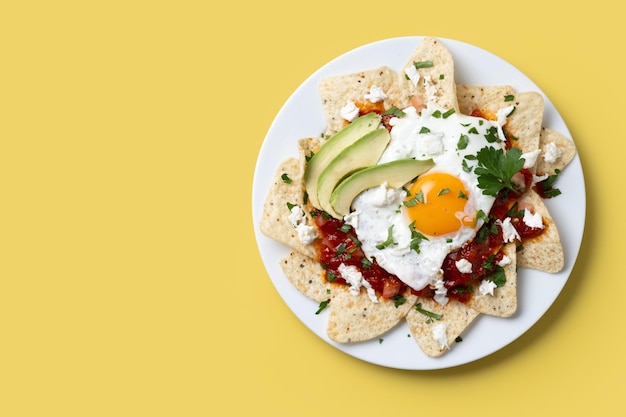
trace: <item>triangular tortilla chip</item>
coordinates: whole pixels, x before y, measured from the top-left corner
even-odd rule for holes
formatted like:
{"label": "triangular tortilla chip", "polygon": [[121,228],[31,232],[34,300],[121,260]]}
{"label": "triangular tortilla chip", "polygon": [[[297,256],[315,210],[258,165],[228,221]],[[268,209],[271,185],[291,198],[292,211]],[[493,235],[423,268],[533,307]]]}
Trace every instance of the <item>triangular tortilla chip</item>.
{"label": "triangular tortilla chip", "polygon": [[331,290],[331,296],[327,332],[330,339],[340,343],[349,343],[369,340],[379,336],[396,326],[407,314],[414,304],[416,297],[410,293],[405,294],[406,302],[396,307],[393,299],[385,299],[379,297],[379,303],[373,303],[363,288],[357,296],[351,294],[344,285],[339,290]]}
{"label": "triangular tortilla chip", "polygon": [[[535,92],[515,93],[514,100],[511,104],[515,105],[515,109],[508,119],[505,128],[515,138],[513,146],[518,147],[524,153],[536,151],[539,147],[541,128],[543,120],[544,106],[543,96]],[[534,172],[536,165],[529,169]]]}
{"label": "triangular tortilla chip", "polygon": [[[550,175],[554,174],[556,170],[563,170],[566,165],[575,157],[576,149],[574,142],[561,134],[553,130],[543,127],[541,133],[539,146],[542,150],[537,161],[537,166],[536,171],[537,175],[550,174]],[[561,154],[553,162],[545,160],[546,149],[550,144],[554,144],[559,150]]]}
{"label": "triangular tortilla chip", "polygon": [[[454,62],[451,54],[441,41],[435,38],[427,37],[415,49],[398,75],[398,85],[401,92],[399,96],[403,99],[396,105],[401,108],[407,107],[411,96],[419,96],[425,102],[431,101],[446,109],[454,108],[458,112],[459,107],[456,94]],[[420,79],[409,79],[407,72],[416,68],[414,64],[424,62],[431,62],[432,66],[417,69]]]}
{"label": "triangular tortilla chip", "polygon": [[520,201],[520,207],[531,206],[533,212],[540,213],[543,219],[545,229],[541,235],[535,238],[524,240],[523,247],[517,254],[517,261],[518,267],[533,269],[553,273],[559,272],[564,267],[564,254],[558,230],[550,214],[541,197],[535,191],[531,190],[524,195]]}
{"label": "triangular tortilla chip", "polygon": [[[472,322],[479,314],[476,310],[470,308],[466,305],[455,300],[451,300],[444,306],[441,305],[429,298],[418,297],[417,302],[420,306],[422,310],[441,315],[441,320],[434,319],[413,308],[407,313],[406,320],[412,335],[423,352],[430,357],[439,357],[454,345],[456,339],[469,327]],[[434,337],[433,332],[433,328],[442,324],[446,326],[446,332],[447,345],[441,345]]]}
{"label": "triangular tortilla chip", "polygon": [[314,301],[318,302],[327,301],[330,297],[330,290],[331,286],[323,277],[324,270],[318,261],[312,258],[295,251],[293,251],[280,260],[280,266],[287,279],[303,294]]}
{"label": "triangular tortilla chip", "polygon": [[370,93],[370,89],[374,86],[380,87],[388,97],[384,102],[385,109],[395,105],[397,98],[393,93],[399,91],[395,85],[397,81],[396,73],[388,67],[382,67],[374,70],[362,71],[357,73],[325,78],[320,81],[318,89],[327,123],[326,135],[331,135],[335,133],[345,126],[347,122],[341,117],[341,110],[348,102],[359,103],[367,103],[366,95]]}
{"label": "triangular tortilla chip", "polygon": [[503,267],[506,278],[506,282],[504,286],[494,289],[493,295],[480,293],[479,288],[480,283],[475,283],[473,294],[467,306],[483,314],[500,317],[510,317],[517,311],[517,276],[516,247],[515,243],[507,243],[502,250],[511,262]]}
{"label": "triangular tortilla chip", "polygon": [[[289,220],[290,213],[287,203],[303,206],[304,195],[301,164],[300,160],[290,157],[281,163],[275,173],[265,201],[259,225],[260,231],[267,236],[285,244],[303,254],[312,257],[316,257],[315,246],[303,244],[300,240],[296,229]],[[313,222],[307,210],[305,211],[309,224]],[[290,182],[282,179],[285,174]]]}
{"label": "triangular tortilla chip", "polygon": [[494,118],[498,111],[502,108],[508,107],[512,103],[505,101],[505,97],[510,96],[515,94],[515,90],[510,86],[481,86],[457,85],[456,89],[460,112],[467,115],[471,115],[473,111],[478,109],[485,113],[485,117]]}

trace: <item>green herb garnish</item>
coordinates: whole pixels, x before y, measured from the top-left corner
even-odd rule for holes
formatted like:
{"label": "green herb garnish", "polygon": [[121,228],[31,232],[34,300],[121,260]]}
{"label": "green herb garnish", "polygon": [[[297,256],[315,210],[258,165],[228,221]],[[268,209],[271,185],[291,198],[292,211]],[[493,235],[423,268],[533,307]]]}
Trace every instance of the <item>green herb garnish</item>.
{"label": "green herb garnish", "polygon": [[326,301],[322,301],[319,305],[319,307],[318,309],[315,313],[316,315],[321,313],[328,305],[330,301],[331,300],[324,300]]}
{"label": "green herb garnish", "polygon": [[413,64],[416,69],[427,68],[433,67],[434,65],[432,61],[425,61],[415,62],[414,60]]}
{"label": "green herb garnish", "polygon": [[393,229],[394,225],[391,225],[388,229],[388,235],[387,240],[383,242],[380,244],[376,245],[376,248],[381,250],[393,244]]}
{"label": "green herb garnish", "polygon": [[420,253],[420,249],[419,247],[422,241],[424,240],[428,241],[429,239],[415,229],[415,221],[413,221],[409,226],[410,231],[411,233],[411,237],[410,248],[419,254]]}
{"label": "green herb garnish", "polygon": [[402,110],[395,106],[393,106],[387,110],[382,114],[385,115],[390,115],[398,117],[403,117],[405,114]]}
{"label": "green herb garnish", "polygon": [[427,322],[430,323],[433,319],[436,320],[441,320],[442,316],[443,315],[439,314],[423,309],[421,303],[417,303],[415,306],[416,311],[427,316],[429,318]]}
{"label": "green herb garnish", "polygon": [[512,148],[505,152],[501,149],[497,149],[490,147],[483,147],[477,154],[478,166],[473,170],[478,176],[478,187],[483,190],[483,194],[488,195],[495,196],[504,188],[517,192],[517,190],[511,180],[514,175],[523,167],[525,160],[521,157],[522,153],[518,148]]}

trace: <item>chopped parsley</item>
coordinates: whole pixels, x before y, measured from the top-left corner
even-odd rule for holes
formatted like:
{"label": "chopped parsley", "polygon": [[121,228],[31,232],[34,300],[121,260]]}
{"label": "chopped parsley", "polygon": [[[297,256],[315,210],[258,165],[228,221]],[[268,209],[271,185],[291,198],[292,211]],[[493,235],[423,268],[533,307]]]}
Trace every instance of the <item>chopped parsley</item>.
{"label": "chopped parsley", "polygon": [[463,134],[462,134],[459,139],[457,143],[457,149],[459,150],[463,150],[467,148],[469,142],[469,138],[467,135]]}
{"label": "chopped parsley", "polygon": [[439,314],[423,309],[421,303],[417,303],[415,306],[416,311],[428,317],[427,323],[431,323],[434,320],[441,320],[442,316],[443,315]]}
{"label": "chopped parsley", "polygon": [[403,296],[399,294],[397,294],[392,297],[394,301],[394,306],[397,308],[402,305],[406,302],[406,298]]}
{"label": "chopped parsley", "polygon": [[487,142],[492,143],[497,143],[501,142],[501,140],[498,135],[498,131],[497,127],[493,126],[491,126],[491,127],[487,129],[487,133],[484,135]]}
{"label": "chopped parsley", "polygon": [[489,275],[486,279],[492,282],[497,286],[495,287],[501,287],[505,285],[506,283],[506,277],[505,273],[504,268],[500,266],[496,266],[494,270],[493,274]]}
{"label": "chopped parsley", "polygon": [[402,117],[406,114],[402,110],[395,106],[393,106],[387,110],[382,114],[385,115],[390,115],[398,117]]}
{"label": "chopped parsley", "polygon": [[414,250],[415,252],[419,254],[420,253],[420,249],[419,247],[422,241],[424,240],[428,241],[429,239],[415,229],[415,221],[414,221],[409,225],[410,233],[411,231],[411,236],[410,249]]}
{"label": "chopped parsley", "polygon": [[416,69],[427,68],[433,67],[434,66],[433,61],[425,61],[415,62],[414,60],[413,64]]}
{"label": "chopped parsley", "polygon": [[424,200],[423,191],[421,190],[416,194],[409,200],[403,202],[403,204],[407,207],[413,207],[417,205],[419,203],[424,203]]}
{"label": "chopped parsley", "polygon": [[442,114],[442,117],[445,119],[449,117],[450,116],[455,113],[455,109],[453,107]]}
{"label": "chopped parsley", "polygon": [[559,169],[555,169],[555,174],[551,175],[546,179],[537,183],[536,186],[538,190],[540,195],[545,198],[552,198],[557,196],[561,194],[561,191],[558,189],[553,187],[553,185],[561,171]]}
{"label": "chopped parsley", "polygon": [[393,229],[394,225],[391,225],[388,229],[388,235],[387,240],[383,242],[380,244],[376,245],[376,248],[381,250],[393,244]]}
{"label": "chopped parsley", "polygon": [[514,100],[514,95],[505,95],[504,97],[504,101],[507,102],[515,101]]}
{"label": "chopped parsley", "polygon": [[315,313],[316,315],[321,313],[328,305],[330,301],[331,300],[325,300],[320,303],[318,309]]}
{"label": "chopped parsley", "polygon": [[361,264],[362,268],[367,269],[371,268],[372,267],[372,263],[371,262],[368,258],[364,257],[361,260]]}
{"label": "chopped parsley", "polygon": [[290,184],[292,183],[292,179],[289,177],[287,173],[283,173],[281,176],[282,181],[286,183],[286,184]]}

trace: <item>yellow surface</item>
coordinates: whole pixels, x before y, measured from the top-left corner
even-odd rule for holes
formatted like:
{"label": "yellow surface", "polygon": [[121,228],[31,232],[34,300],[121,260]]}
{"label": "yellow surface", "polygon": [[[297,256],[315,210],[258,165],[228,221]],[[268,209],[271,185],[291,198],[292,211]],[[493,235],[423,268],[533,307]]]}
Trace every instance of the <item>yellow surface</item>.
{"label": "yellow surface", "polygon": [[[623,238],[624,100],[625,96],[622,14],[607,0],[580,7],[569,1],[535,1],[345,2],[320,0],[312,2],[191,2],[187,1],[3,2],[0,14],[0,416],[190,416],[255,415],[266,412],[281,416],[375,415],[529,415],[615,415],[624,408],[624,330]],[[276,113],[295,88],[321,65],[354,47],[380,39],[407,35],[431,35],[462,40],[500,55],[531,77],[559,109],[576,141],[586,177],[588,218],[584,243],[574,273],[558,300],[537,325],[510,346],[478,362],[444,371],[410,372],[372,366],[339,352],[307,330],[280,299],[264,269],[254,240],[250,199],[257,152]]]}

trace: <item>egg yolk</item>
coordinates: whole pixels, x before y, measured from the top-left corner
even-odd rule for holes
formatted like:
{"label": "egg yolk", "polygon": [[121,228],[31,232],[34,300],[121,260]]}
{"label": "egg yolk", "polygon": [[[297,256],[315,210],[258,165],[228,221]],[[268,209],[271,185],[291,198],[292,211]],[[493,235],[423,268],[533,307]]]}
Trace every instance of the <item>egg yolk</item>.
{"label": "egg yolk", "polygon": [[419,177],[410,188],[410,192],[405,201],[405,208],[416,229],[425,235],[434,236],[441,236],[458,231],[464,226],[474,227],[475,221],[475,215],[464,212],[469,197],[469,193],[461,180],[453,175],[441,172],[436,172]]}

